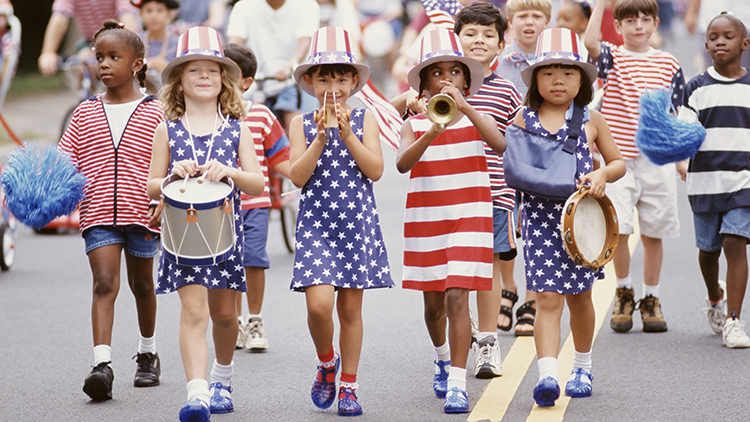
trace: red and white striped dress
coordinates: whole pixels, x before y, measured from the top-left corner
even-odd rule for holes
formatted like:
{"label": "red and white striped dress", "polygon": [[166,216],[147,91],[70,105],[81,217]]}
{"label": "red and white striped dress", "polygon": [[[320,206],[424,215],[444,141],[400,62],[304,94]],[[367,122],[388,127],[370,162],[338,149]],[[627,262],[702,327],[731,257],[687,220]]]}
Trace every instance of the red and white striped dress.
{"label": "red and white striped dress", "polygon": [[[462,288],[474,290],[489,290],[492,286],[493,223],[492,216],[492,201],[483,140],[471,121],[465,115],[460,121],[449,127],[431,143],[410,173],[404,225],[404,254],[403,287],[425,291],[444,291],[449,288]],[[417,140],[431,127],[432,123],[422,114],[409,120]]]}

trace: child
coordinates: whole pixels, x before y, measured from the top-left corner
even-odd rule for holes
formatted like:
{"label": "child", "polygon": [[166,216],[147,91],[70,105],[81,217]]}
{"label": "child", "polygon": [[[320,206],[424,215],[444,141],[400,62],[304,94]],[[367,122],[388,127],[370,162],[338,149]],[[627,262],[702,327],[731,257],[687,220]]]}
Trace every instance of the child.
{"label": "child", "polygon": [[[167,121],[156,129],[147,190],[152,199],[160,198],[162,181],[169,175],[185,178],[199,174],[207,180],[216,182],[226,177],[231,178],[236,188],[250,195],[262,194],[264,182],[253,148],[253,142],[248,129],[241,121],[245,115],[245,107],[236,83],[241,71],[234,62],[224,56],[218,33],[209,27],[194,27],[182,34],[179,40],[180,51],[162,72],[163,87],[160,91]],[[234,348],[238,333],[236,306],[237,292],[245,291],[245,275],[241,262],[244,237],[240,221],[239,192],[233,193],[235,246],[229,258],[213,265],[191,266],[171,262],[163,251],[159,260],[157,293],[179,292],[181,304],[180,329],[180,349],[187,380],[187,402],[179,412],[180,421],[208,421],[211,413],[227,413],[233,411],[231,380]],[[209,316],[213,321],[213,336],[215,352],[210,388],[206,380],[208,357],[206,334]]]}
{"label": "child", "polygon": [[[280,124],[274,115],[265,105],[257,103],[249,103],[245,122],[253,138],[255,150],[265,181],[264,192],[255,198],[245,194],[241,195],[243,229],[245,233],[243,263],[245,270],[247,289],[247,299],[249,314],[246,319],[242,317],[242,294],[237,295],[237,309],[239,321],[239,332],[235,348],[244,348],[251,351],[267,351],[269,344],[264,332],[264,327],[261,311],[265,286],[265,269],[270,266],[266,248],[268,233],[269,210],[271,206],[268,177],[269,167],[273,167],[273,171],[289,177],[289,141]],[[257,61],[252,51],[244,46],[232,43],[227,45],[225,52],[226,57],[237,63],[242,71],[242,75],[238,82],[240,91],[244,92],[252,85],[257,67]]]}
{"label": "child", "polygon": [[[515,225],[513,215],[516,193],[505,184],[502,165],[502,157],[485,144],[484,148],[489,172],[493,206],[493,290],[477,291],[478,333],[472,347],[474,354],[473,374],[479,378],[490,378],[502,375],[502,362],[496,328],[509,332],[512,325],[512,307],[518,299],[513,273],[514,260],[517,253],[515,242]],[[521,103],[520,97],[512,83],[492,72],[490,66],[494,58],[503,48],[507,20],[500,9],[490,3],[476,2],[464,8],[456,15],[454,31],[459,37],[467,57],[479,60],[483,69],[483,83],[478,92],[466,101],[479,112],[493,117],[501,134],[505,134],[505,128],[515,115],[515,111]]]}
{"label": "child", "polygon": [[585,0],[565,0],[560,3],[557,12],[557,17],[556,26],[559,27],[567,28],[576,33],[579,37],[583,37],[587,27],[592,12],[590,4]]}
{"label": "child", "polygon": [[[403,287],[424,291],[425,322],[436,353],[433,389],[437,397],[445,397],[444,408],[445,413],[465,413],[470,410],[466,389],[466,364],[471,338],[471,332],[468,299],[470,290],[490,290],[492,286],[492,202],[484,148],[484,141],[499,154],[505,150],[505,140],[492,117],[481,114],[463,98],[476,94],[482,85],[483,67],[478,61],[464,56],[460,40],[451,30],[439,29],[427,33],[421,40],[421,60],[408,74],[409,84],[420,94],[430,98],[438,94],[448,94],[456,103],[456,116],[445,125],[431,122],[424,114],[408,119],[403,125],[396,167],[402,173],[411,172],[406,206]],[[446,342],[446,314],[450,333]]]}
{"label": "child", "polygon": [[[521,214],[523,238],[526,242],[524,252],[527,288],[537,290],[537,309],[534,339],[538,357],[539,381],[532,395],[539,406],[552,406],[560,394],[557,357],[560,343],[560,321],[566,301],[570,311],[570,324],[575,346],[572,373],[565,389],[566,396],[586,397],[591,395],[591,348],[593,340],[595,318],[591,289],[594,280],[603,277],[603,271],[577,266],[564,250],[558,230],[559,220],[564,202],[522,193]],[[564,140],[573,121],[583,121],[576,149],[577,163],[576,184],[589,186],[588,196],[603,197],[607,182],[614,182],[625,173],[625,165],[601,114],[586,107],[592,96],[591,84],[596,77],[596,67],[583,61],[579,53],[577,36],[566,28],[552,28],[541,33],[536,54],[537,62],[523,71],[522,76],[529,87],[525,107],[516,114],[513,130],[508,129],[508,142],[528,142],[526,138],[533,136]],[[587,144],[593,140],[607,164],[603,167],[590,173],[593,158]],[[558,220],[549,221],[536,215],[550,215]]]}
{"label": "child", "polygon": [[93,276],[92,322],[94,345],[94,368],[86,378],[83,389],[94,401],[112,399],[113,370],[111,364],[111,345],[115,300],[119,291],[121,255],[124,249],[129,286],[135,297],[140,333],[134,386],[142,387],[159,385],[160,363],[155,344],[156,300],[152,273],[153,259],[158,247],[158,232],[149,229],[149,199],[145,192],[152,139],[156,127],[164,120],[159,101],[153,96],[146,97],[135,88],[134,79],[144,84],[146,68],[144,61],[145,48],[138,35],[109,19],[95,35],[93,45],[98,74],[106,88],[106,92],[86,100],[77,107],[70,124],[61,139],[58,148],[68,154],[87,179],[80,208],[80,226]]}
{"label": "child", "polygon": [[658,25],[656,0],[618,0],[614,7],[615,28],[624,37],[624,45],[619,47],[598,41],[605,1],[597,2],[585,34],[585,42],[591,59],[598,63],[598,76],[605,82],[601,111],[611,128],[613,137],[626,161],[627,175],[609,187],[608,191],[618,216],[620,236],[614,255],[614,264],[617,281],[616,295],[610,325],[615,332],[628,332],[632,327],[632,315],[636,306],[630,273],[630,254],[627,239],[634,230],[634,208],[638,208],[639,226],[643,248],[643,293],[639,303],[644,332],[667,332],[667,323],[662,313],[659,295],[659,280],[663,254],[662,239],[679,237],[679,224],[677,212],[676,174],[673,163],[658,167],[640,153],[635,143],[635,134],[638,123],[639,98],[646,88],[651,89],[669,88],[673,90],[672,99],[675,109],[679,109],[685,82],[680,65],[671,54],[650,48],[648,41]]}
{"label": "child", "polygon": [[[290,136],[290,174],[293,184],[302,188],[297,221],[295,262],[291,289],[305,292],[308,315],[308,326],[320,362],[311,395],[314,404],[322,410],[330,407],[336,395],[336,376],[340,362],[342,371],[338,396],[338,415],[355,416],[363,412],[357,400],[357,372],[363,337],[361,309],[364,289],[393,286],[373,193],[373,182],[379,180],[383,171],[383,162],[376,120],[370,111],[353,109],[346,104],[347,99],[363,87],[369,76],[369,67],[354,62],[347,31],[338,27],[324,27],[314,32],[308,62],[297,67],[293,75],[300,88],[318,99],[320,107],[317,111],[298,116],[292,121]],[[339,296],[336,305],[340,323],[340,357],[333,347],[333,312],[336,290]]]}
{"label": "child", "polygon": [[[750,340],[744,330],[745,321],[739,320],[747,283],[748,271],[746,249],[750,233],[750,191],[747,186],[750,182],[745,174],[746,165],[737,160],[738,156],[746,156],[750,149],[750,115],[747,100],[750,96],[750,76],[747,69],[741,66],[741,57],[750,46],[745,25],[734,15],[722,14],[710,21],[707,29],[706,48],[713,60],[713,67],[690,80],[686,86],[680,118],[699,122],[706,127],[706,138],[699,151],[690,161],[687,176],[687,192],[694,215],[696,244],[699,249],[699,263],[708,294],[706,311],[710,327],[717,333],[722,333],[724,346],[731,348],[750,348]],[[721,286],[718,277],[720,256],[723,248],[727,261],[726,286]],[[728,309],[729,319],[724,311],[725,303]]]}
{"label": "child", "polygon": [[[534,57],[538,37],[550,21],[552,5],[550,0],[509,0],[506,5],[509,25],[513,32],[513,41],[501,52],[496,73],[512,82],[522,98],[526,95],[527,88],[521,77],[521,72],[534,62]],[[532,336],[534,332],[535,304],[535,291],[527,290],[525,294],[525,301],[516,311],[517,320],[514,329],[514,335],[519,336]],[[504,317],[500,317],[497,322],[503,322]]]}
{"label": "child", "polygon": [[177,36],[169,31],[169,26],[181,4],[176,0],[131,0],[132,4],[139,8],[139,12],[145,31],[140,34],[147,48],[147,59],[150,69],[148,83],[155,86],[156,91],[161,85],[158,76],[170,61],[175,58],[177,47]]}

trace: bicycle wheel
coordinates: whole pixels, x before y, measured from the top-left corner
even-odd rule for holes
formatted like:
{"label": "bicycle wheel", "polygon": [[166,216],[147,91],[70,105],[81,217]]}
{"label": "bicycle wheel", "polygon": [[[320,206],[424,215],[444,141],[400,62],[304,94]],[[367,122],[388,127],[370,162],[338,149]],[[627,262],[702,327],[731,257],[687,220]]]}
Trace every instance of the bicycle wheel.
{"label": "bicycle wheel", "polygon": [[14,233],[7,222],[3,222],[0,226],[0,270],[5,271],[9,270],[14,263],[15,255],[15,242]]}
{"label": "bicycle wheel", "polygon": [[58,141],[61,139],[72,119],[74,113],[78,105],[77,103],[75,106],[74,106],[66,113],[61,125],[60,132],[60,134],[57,140]]}
{"label": "bicycle wheel", "polygon": [[288,179],[282,177],[281,184],[282,206],[280,210],[280,219],[283,238],[288,251],[294,254],[295,246],[295,240],[296,220],[298,205],[298,191],[293,187]]}

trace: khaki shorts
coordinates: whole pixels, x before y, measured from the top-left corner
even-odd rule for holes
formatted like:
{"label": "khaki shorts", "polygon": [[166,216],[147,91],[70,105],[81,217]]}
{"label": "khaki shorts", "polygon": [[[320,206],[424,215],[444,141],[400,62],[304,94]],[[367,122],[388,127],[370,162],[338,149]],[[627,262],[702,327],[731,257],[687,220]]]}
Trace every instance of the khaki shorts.
{"label": "khaki shorts", "polygon": [[626,174],[616,182],[607,184],[606,193],[613,203],[618,216],[620,234],[627,235],[634,233],[634,209],[638,209],[638,221],[640,234],[650,237],[662,239],[679,237],[679,225],[677,205],[677,174],[674,163],[658,166],[650,162],[645,156],[641,154],[635,158],[625,160],[626,166]]}

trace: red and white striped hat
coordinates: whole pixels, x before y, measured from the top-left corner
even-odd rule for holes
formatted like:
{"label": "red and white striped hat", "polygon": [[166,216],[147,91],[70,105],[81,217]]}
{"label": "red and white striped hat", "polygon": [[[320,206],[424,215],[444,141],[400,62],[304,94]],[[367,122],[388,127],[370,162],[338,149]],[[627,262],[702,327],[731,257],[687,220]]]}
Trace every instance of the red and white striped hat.
{"label": "red and white striped hat", "polygon": [[198,60],[212,60],[224,65],[229,73],[237,79],[241,76],[241,71],[238,65],[230,59],[225,57],[218,32],[214,28],[198,26],[189,29],[179,36],[178,40],[176,58],[170,61],[161,74],[162,82],[165,85],[171,72],[176,66],[189,61]]}
{"label": "red and white striped hat", "polygon": [[566,28],[550,28],[545,30],[539,35],[537,43],[535,63],[525,69],[521,72],[524,83],[530,87],[534,71],[537,67],[559,64],[578,66],[588,79],[588,83],[591,84],[597,79],[597,70],[595,65],[586,62],[580,54],[580,44],[579,39],[576,33]]}
{"label": "red and white striped hat", "polygon": [[[470,95],[475,94],[480,88],[484,80],[483,68],[480,62],[472,58],[468,58],[464,54],[459,37],[453,31],[443,28],[439,28],[431,31],[423,36],[421,40],[420,55],[420,62],[411,69],[408,74],[408,81],[410,85],[415,91],[419,91],[420,85],[420,74],[421,70],[434,63],[438,62],[455,61],[463,63],[469,68],[471,80],[471,86],[469,87]],[[432,96],[428,92],[419,94],[425,94],[428,99]]]}
{"label": "red and white striped hat", "polygon": [[370,74],[370,70],[367,65],[356,63],[352,53],[349,35],[345,29],[333,26],[329,26],[318,29],[312,36],[310,52],[306,63],[298,65],[294,72],[294,78],[301,89],[314,96],[314,92],[301,77],[312,67],[321,65],[336,64],[343,64],[350,65],[356,68],[359,75],[359,81],[352,91],[350,95],[356,93],[366,84]]}

